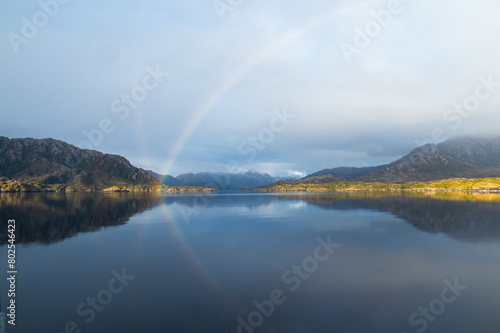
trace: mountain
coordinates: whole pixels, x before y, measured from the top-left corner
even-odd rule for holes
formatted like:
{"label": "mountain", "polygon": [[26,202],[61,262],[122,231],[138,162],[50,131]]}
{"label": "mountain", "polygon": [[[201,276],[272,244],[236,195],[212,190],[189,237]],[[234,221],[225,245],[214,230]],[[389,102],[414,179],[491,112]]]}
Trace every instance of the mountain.
{"label": "mountain", "polygon": [[162,184],[170,186],[182,186],[181,182],[176,179],[175,177],[168,175],[162,175],[155,172],[151,170],[146,170],[147,174],[148,173],[156,179],[163,183]]}
{"label": "mountain", "polygon": [[471,178],[500,177],[500,137],[494,138],[463,137],[459,138],[451,139],[439,144],[429,144],[415,149],[409,154],[394,162],[376,171],[353,178],[357,181],[374,182],[395,182],[428,181],[453,178]]}
{"label": "mountain", "polygon": [[318,184],[347,181],[351,180],[359,176],[367,174],[381,169],[388,165],[380,165],[382,166],[366,167],[341,167],[330,169],[325,169],[306,176],[302,178],[296,179],[290,179],[280,180],[271,184],[266,184],[265,188],[279,185]]}
{"label": "mountain", "polygon": [[266,173],[260,173],[253,171],[249,171],[236,174],[221,172],[212,172],[190,173],[182,174],[176,177],[158,174],[150,170],[146,170],[150,175],[159,180],[165,185],[172,186],[200,186],[214,188],[220,190],[238,190],[245,187],[253,188],[283,179],[279,177],[274,177]]}
{"label": "mountain", "polygon": [[[189,173],[180,175],[174,179],[179,182],[184,186],[199,186],[208,187],[225,190],[237,190],[244,187],[253,188],[280,180],[280,178],[274,177],[266,173],[260,173],[253,171],[241,172],[243,173],[233,174],[220,172],[216,173],[210,172],[195,173],[197,174]],[[164,184],[169,185],[164,182]]]}
{"label": "mountain", "polygon": [[334,177],[340,177],[346,180],[351,180],[357,177],[374,172],[388,166],[389,165],[379,165],[381,166],[365,167],[341,167],[330,169],[326,169],[316,172],[305,177],[302,179],[307,179],[307,178],[319,176],[330,175]]}
{"label": "mountain", "polygon": [[337,182],[346,180],[350,181],[396,183],[420,181],[424,182],[454,178],[477,178],[500,177],[500,137],[494,138],[463,137],[448,140],[439,144],[429,144],[415,149],[407,155],[389,164],[377,166],[360,168],[352,167],[341,167],[319,171],[297,180],[283,180],[264,186],[269,187],[279,185],[318,184]]}
{"label": "mountain", "polygon": [[0,136],[0,182],[11,181],[30,182],[49,184],[81,185],[85,187],[98,189],[113,186],[133,186],[137,185],[156,186],[162,183],[171,186],[200,186],[218,189],[235,190],[245,187],[254,188],[268,184],[276,185],[316,184],[337,182],[345,180],[393,183],[419,181],[423,182],[453,178],[473,178],[500,177],[500,137],[489,138],[466,137],[451,139],[439,144],[429,144],[415,149],[407,155],[398,160],[386,165],[362,168],[346,167],[322,170],[300,179],[285,180],[266,174],[252,171],[236,174],[207,172],[182,174],[177,177],[164,176],[135,167],[124,157],[102,153],[94,150],[81,149],[59,140],[26,138],[22,139],[11,139]]}
{"label": "mountain", "polygon": [[98,188],[113,186],[119,186],[142,185],[155,186],[161,183],[142,169],[133,166],[128,160],[121,156],[106,154],[94,150],[82,149],[61,141],[53,139],[43,139],[23,138],[11,139],[0,136],[0,181],[16,180],[22,182],[33,182],[47,184],[63,184],[80,185]]}
{"label": "mountain", "polygon": [[261,190],[268,188],[279,185],[288,185],[311,184],[325,184],[337,182],[342,182],[346,180],[340,177],[334,177],[331,174],[325,175],[306,177],[298,179],[292,179],[280,180],[271,184],[262,185],[257,188]]}

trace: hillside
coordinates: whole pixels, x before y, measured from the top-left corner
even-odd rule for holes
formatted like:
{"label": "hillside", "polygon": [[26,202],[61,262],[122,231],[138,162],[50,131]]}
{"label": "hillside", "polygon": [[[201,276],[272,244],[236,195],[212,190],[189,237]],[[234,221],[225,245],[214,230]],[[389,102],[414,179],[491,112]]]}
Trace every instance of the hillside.
{"label": "hillside", "polygon": [[390,183],[420,181],[428,181],[453,178],[471,178],[500,177],[500,137],[492,138],[462,137],[446,141],[437,145],[433,144],[429,144],[415,149],[409,154],[385,167],[373,172],[354,178],[355,181],[372,182],[386,182]]}
{"label": "hillside", "polygon": [[367,174],[381,169],[388,165],[380,165],[382,166],[366,167],[341,167],[330,169],[326,169],[313,173],[302,178],[296,179],[290,179],[280,180],[269,185],[271,186],[282,185],[315,184],[319,184],[336,182],[349,181],[359,176]]}
{"label": "hillside", "polygon": [[307,178],[319,176],[330,175],[333,177],[340,177],[346,180],[351,180],[357,177],[367,174],[371,173],[384,168],[389,165],[379,165],[381,166],[365,167],[341,167],[330,169],[326,169],[310,174],[302,179],[307,179]]}
{"label": "hillside", "polygon": [[454,178],[473,178],[500,177],[500,137],[493,138],[463,137],[448,140],[437,145],[431,144],[416,148],[407,155],[389,164],[370,167],[340,167],[318,171],[298,180],[287,180],[273,183],[268,186],[285,185],[312,184],[330,183],[339,181],[319,177],[330,176],[348,181],[365,182],[400,183],[415,182],[426,182]]}
{"label": "hillside", "polygon": [[106,154],[93,150],[82,149],[56,139],[11,139],[0,136],[0,182],[2,190],[35,189],[47,188],[55,184],[70,186],[74,189],[89,189],[102,190],[107,188],[111,190],[123,188],[149,188],[161,185],[180,187],[192,186],[231,190],[236,190],[244,187],[266,189],[281,186],[280,191],[286,186],[343,183],[347,181],[366,183],[394,183],[427,182],[455,178],[483,178],[500,177],[500,138],[485,138],[467,137],[452,139],[437,145],[429,144],[415,149],[407,155],[387,165],[361,168],[345,167],[321,170],[301,179],[285,180],[265,174],[252,171],[236,174],[205,172],[183,174],[176,177],[162,175],[135,167],[122,156]]}
{"label": "hillside", "polygon": [[345,179],[338,177],[334,177],[328,174],[329,175],[323,175],[307,177],[299,179],[292,179],[280,180],[271,184],[259,186],[258,189],[276,186],[287,185],[311,184],[322,184],[338,182],[345,182]]}
{"label": "hillside", "polygon": [[493,193],[500,193],[500,178],[492,178],[470,179],[458,178],[456,179],[450,179],[426,182],[410,182],[401,184],[391,183],[350,181],[313,184],[305,184],[291,185],[287,184],[277,185],[267,185],[256,188],[255,191],[262,192],[357,192],[367,191],[372,192],[460,192]]}
{"label": "hillside", "polygon": [[54,184],[62,184],[80,186],[98,189],[114,186],[133,186],[137,185],[156,186],[161,183],[144,170],[133,166],[128,160],[121,156],[106,154],[93,150],[82,149],[61,141],[53,139],[34,139],[30,138],[18,139],[10,139],[6,137],[0,137],[0,182],[30,182],[49,185]]}

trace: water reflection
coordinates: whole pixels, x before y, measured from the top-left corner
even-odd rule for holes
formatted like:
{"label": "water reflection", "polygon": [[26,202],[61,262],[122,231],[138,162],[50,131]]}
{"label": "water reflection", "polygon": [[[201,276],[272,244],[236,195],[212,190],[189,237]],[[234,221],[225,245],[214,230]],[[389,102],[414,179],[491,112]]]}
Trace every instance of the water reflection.
{"label": "water reflection", "polygon": [[[162,204],[168,207],[179,206],[193,209],[239,207],[254,209],[266,207],[283,202],[293,202],[296,209],[310,205],[323,209],[344,210],[363,210],[388,212],[408,222],[420,230],[431,233],[445,233],[457,239],[472,241],[500,238],[500,195],[490,194],[461,194],[457,193],[423,194],[416,193],[403,195],[387,193],[298,194],[286,195],[252,194],[226,194],[162,196],[151,194],[117,193],[104,194],[100,193],[74,193],[70,194],[52,193],[44,194],[0,194],[0,228],[6,231],[7,219],[15,218],[17,222],[17,242],[22,243],[40,242],[47,244],[73,236],[81,232],[97,231],[103,227],[124,225],[134,215]],[[4,233],[0,238],[0,244],[5,244],[7,240]]]}
{"label": "water reflection", "polygon": [[206,206],[211,207],[245,207],[249,209],[268,206],[277,201],[283,201],[296,202],[295,207],[301,207],[306,204],[325,209],[342,210],[365,210],[385,212],[390,213],[408,222],[420,230],[431,233],[442,233],[447,234],[455,238],[470,241],[479,240],[496,239],[500,238],[500,194],[445,193],[407,193],[402,195],[398,193],[369,192],[363,193],[307,194],[214,196],[205,201],[195,200],[191,197],[179,197],[163,198],[166,205],[176,204],[192,207]]}
{"label": "water reflection", "polygon": [[[426,195],[349,194],[289,195],[221,193],[223,194],[160,196],[125,194],[100,194],[0,196],[2,218],[14,215],[21,224],[27,223],[21,235],[24,242],[51,242],[85,231],[92,231],[104,226],[122,226],[91,233],[49,246],[34,244],[19,246],[19,263],[23,265],[19,278],[19,324],[8,332],[62,332],[68,321],[75,320],[84,332],[169,332],[250,333],[243,329],[238,331],[238,317],[246,318],[256,310],[255,302],[270,299],[272,290],[281,289],[286,298],[255,332],[312,332],[317,333],[398,332],[416,332],[422,327],[409,324],[410,315],[440,296],[447,280],[465,284],[469,288],[434,321],[430,322],[426,332],[498,332],[500,257],[500,244],[495,222],[499,216],[499,203],[472,201],[468,198],[430,198]],[[75,310],[79,304],[96,295],[107,285],[112,270],[123,268],[137,278],[88,324]],[[317,269],[310,269],[297,289],[282,274],[310,262],[320,237],[342,245],[326,260],[318,263]],[[198,209],[190,224],[183,222],[181,209]],[[6,261],[0,261],[0,270],[7,272]],[[461,237],[478,241],[470,242],[456,241]]]}
{"label": "water reflection", "polygon": [[414,195],[406,196],[396,195],[392,196],[370,195],[352,195],[346,194],[281,196],[277,197],[282,200],[299,200],[322,208],[339,210],[368,209],[391,213],[408,222],[420,230],[432,233],[444,233],[458,239],[469,240],[496,239],[500,238],[500,204],[497,200],[500,196],[496,195],[487,195],[493,201],[467,201],[473,195],[457,194],[446,196]]}
{"label": "water reflection", "polygon": [[[0,201],[1,230],[7,230],[7,219],[16,219],[16,243],[23,243],[38,242],[48,244],[68,238],[82,232],[97,231],[104,227],[123,225],[128,221],[131,216],[151,208],[160,203],[160,197],[152,195],[121,193],[112,193],[108,194],[96,193],[72,193],[68,194],[60,193],[22,193],[18,194],[0,194]],[[0,244],[5,244],[7,240],[5,233],[0,240]]]}

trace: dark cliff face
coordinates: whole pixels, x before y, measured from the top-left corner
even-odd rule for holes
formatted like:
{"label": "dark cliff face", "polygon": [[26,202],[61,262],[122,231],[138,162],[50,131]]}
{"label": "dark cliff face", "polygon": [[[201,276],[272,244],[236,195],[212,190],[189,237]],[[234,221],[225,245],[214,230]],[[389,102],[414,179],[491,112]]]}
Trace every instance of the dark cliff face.
{"label": "dark cliff face", "polygon": [[11,139],[4,137],[0,137],[0,178],[24,181],[30,181],[49,184],[62,183],[71,183],[87,185],[101,184],[106,185],[124,184],[129,185],[143,184],[148,185],[156,185],[160,182],[143,170],[135,167],[126,159],[120,156],[107,154],[92,150],[82,149],[61,141],[52,139],[34,139],[30,138],[18,139]]}
{"label": "dark cliff face", "polygon": [[465,137],[449,140],[438,145],[430,144],[417,148],[406,156],[377,171],[356,178],[353,180],[362,181],[398,182],[421,181],[429,181],[452,178],[469,178],[500,177],[500,138],[486,139]]}

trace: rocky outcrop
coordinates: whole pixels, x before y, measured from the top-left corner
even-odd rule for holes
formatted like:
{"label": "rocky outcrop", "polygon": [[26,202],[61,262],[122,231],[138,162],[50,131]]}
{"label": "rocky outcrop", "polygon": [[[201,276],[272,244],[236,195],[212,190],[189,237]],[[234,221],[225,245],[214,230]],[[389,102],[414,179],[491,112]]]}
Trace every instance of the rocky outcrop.
{"label": "rocky outcrop", "polygon": [[45,184],[71,184],[103,186],[147,185],[152,187],[161,183],[145,171],[132,165],[128,160],[121,156],[106,154],[93,150],[82,149],[61,141],[53,139],[35,139],[31,138],[17,139],[11,139],[4,137],[0,137],[0,181],[16,180],[22,182],[33,182]]}

